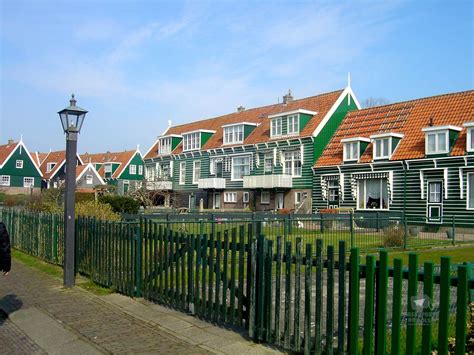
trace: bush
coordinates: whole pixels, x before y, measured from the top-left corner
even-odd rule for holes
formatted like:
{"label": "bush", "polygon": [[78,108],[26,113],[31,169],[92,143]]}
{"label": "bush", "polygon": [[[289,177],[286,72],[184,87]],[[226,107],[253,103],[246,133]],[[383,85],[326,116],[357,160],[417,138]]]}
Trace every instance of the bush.
{"label": "bush", "polygon": [[76,192],[75,194],[76,202],[91,201],[95,201],[95,194],[92,192]]}
{"label": "bush", "polygon": [[84,201],[76,203],[75,208],[76,218],[77,216],[88,217],[92,217],[100,220],[115,221],[119,221],[121,218],[121,216],[113,211],[111,206],[109,204],[92,201]]}
{"label": "bush", "polygon": [[24,205],[28,198],[28,196],[23,194],[14,195],[10,195],[6,194],[4,197],[3,202],[4,206],[7,207],[11,207]]}
{"label": "bush", "polygon": [[38,212],[59,213],[63,211],[63,195],[64,189],[48,189],[43,191],[39,194],[32,195],[27,199],[26,204],[26,209],[34,212]]}
{"label": "bush", "polygon": [[116,196],[108,195],[106,196],[101,196],[99,200],[102,204],[103,203],[109,204],[114,212],[119,213],[133,214],[137,214],[140,206],[139,202],[130,197],[122,196]]}
{"label": "bush", "polygon": [[384,247],[402,247],[404,244],[404,233],[403,229],[398,226],[394,226],[390,227],[385,230],[384,243]]}

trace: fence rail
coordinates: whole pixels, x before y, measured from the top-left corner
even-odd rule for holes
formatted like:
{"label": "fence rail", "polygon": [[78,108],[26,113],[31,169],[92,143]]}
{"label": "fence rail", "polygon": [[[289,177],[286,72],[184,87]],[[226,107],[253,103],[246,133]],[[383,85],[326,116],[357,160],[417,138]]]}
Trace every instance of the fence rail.
{"label": "fence rail", "polygon": [[[384,244],[363,244],[361,239],[391,231],[388,227],[406,231],[405,225],[382,220],[363,222],[369,224],[359,227],[353,215],[353,221],[340,218],[331,219],[332,225],[315,226],[321,221],[301,219],[288,222],[273,221],[238,220],[158,221],[143,219],[138,221],[106,222],[88,218],[78,218],[76,222],[76,270],[100,284],[130,296],[141,296],[211,320],[248,328],[249,335],[255,340],[274,344],[294,352],[315,353],[427,353],[436,348],[442,355],[448,352],[448,338],[456,337],[456,354],[464,354],[466,343],[466,320],[469,296],[474,289],[474,279],[469,279],[470,265],[451,265],[448,257],[442,257],[438,271],[432,263],[425,263],[421,269],[416,253],[410,253],[408,265],[404,266],[398,258],[389,266],[387,250],[360,257],[360,250],[379,248]],[[7,224],[14,247],[53,263],[62,265],[64,250],[63,216],[4,210],[0,212],[1,220]],[[336,223],[343,223],[344,227],[334,230]],[[348,230],[347,238],[340,232]]]}

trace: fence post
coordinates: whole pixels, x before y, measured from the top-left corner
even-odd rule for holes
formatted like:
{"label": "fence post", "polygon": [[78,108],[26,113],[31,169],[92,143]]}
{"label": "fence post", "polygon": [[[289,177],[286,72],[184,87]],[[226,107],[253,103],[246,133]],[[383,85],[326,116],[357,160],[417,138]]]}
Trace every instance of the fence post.
{"label": "fence post", "polygon": [[354,355],[358,355],[359,329],[359,300],[360,302],[359,294],[360,290],[359,267],[359,249],[355,248],[351,248],[350,261],[350,278],[349,285],[350,283],[349,294],[349,322],[348,329],[348,353]]}
{"label": "fence post", "polygon": [[141,216],[138,226],[135,230],[135,236],[134,234],[135,244],[136,248],[135,249],[135,287],[135,297],[141,297],[142,293],[141,287],[142,279],[142,235],[141,231],[143,224],[143,220]]}
{"label": "fence post", "polygon": [[467,295],[468,288],[467,285],[468,281],[467,274],[467,265],[458,266],[458,283],[456,309],[456,329],[455,354],[458,355],[465,354],[466,339],[467,309],[468,304],[467,303],[468,298]]}
{"label": "fence post", "polygon": [[403,246],[405,250],[407,249],[407,245],[408,229],[407,222],[406,213],[403,213],[403,217],[404,231],[404,246]]}
{"label": "fence post", "polygon": [[350,244],[351,242],[350,248],[354,248],[355,247],[354,242],[354,218],[352,210],[350,213]]}
{"label": "fence post", "polygon": [[257,250],[257,242],[256,238],[252,238],[251,241],[251,274],[250,295],[249,316],[249,335],[251,339],[256,339],[256,331],[255,327],[256,319],[256,282],[257,262],[256,258]]}
{"label": "fence post", "polygon": [[455,215],[453,215],[452,218],[452,244],[454,247],[455,243],[456,232],[455,219]]}
{"label": "fence post", "polygon": [[448,354],[448,325],[449,319],[450,297],[450,257],[443,256],[445,257],[441,257],[440,285],[440,305],[439,316],[438,339],[438,344],[439,354]]}
{"label": "fence post", "polygon": [[378,233],[380,230],[380,212],[376,212],[376,229]]}

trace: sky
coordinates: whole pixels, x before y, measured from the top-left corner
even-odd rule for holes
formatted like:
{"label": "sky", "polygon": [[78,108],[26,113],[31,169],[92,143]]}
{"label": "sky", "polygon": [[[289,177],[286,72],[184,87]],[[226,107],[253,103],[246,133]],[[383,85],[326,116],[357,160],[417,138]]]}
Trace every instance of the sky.
{"label": "sky", "polygon": [[267,1],[208,1],[106,0],[84,1],[0,0],[0,144],[21,137],[30,151],[64,150],[65,140],[57,112],[68,105],[71,93],[75,94],[78,106],[88,110],[78,142],[79,152],[122,151],[139,147],[144,154],[171,121],[174,125],[234,112],[239,105],[249,108],[277,103],[289,88],[296,99],[345,88],[350,71],[352,88],[360,103],[369,98],[383,98],[395,102],[474,88],[474,1]]}

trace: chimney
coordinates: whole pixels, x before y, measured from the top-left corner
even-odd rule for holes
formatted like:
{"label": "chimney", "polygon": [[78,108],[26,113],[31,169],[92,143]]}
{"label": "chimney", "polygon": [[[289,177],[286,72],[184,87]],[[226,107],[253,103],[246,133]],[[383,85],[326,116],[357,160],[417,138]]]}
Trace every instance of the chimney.
{"label": "chimney", "polygon": [[283,96],[283,104],[286,104],[293,101],[293,96],[291,94],[291,89],[289,89],[287,94]]}
{"label": "chimney", "polygon": [[12,139],[8,139],[8,145],[10,145],[14,143],[14,140]]}
{"label": "chimney", "polygon": [[241,106],[240,105],[237,109],[237,112],[241,112],[245,111],[245,107]]}

